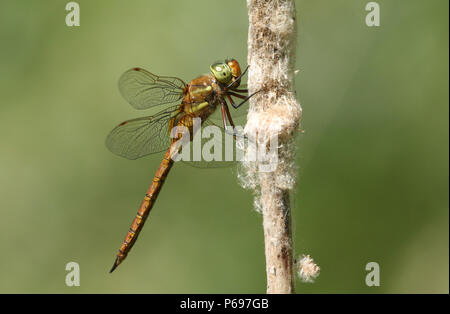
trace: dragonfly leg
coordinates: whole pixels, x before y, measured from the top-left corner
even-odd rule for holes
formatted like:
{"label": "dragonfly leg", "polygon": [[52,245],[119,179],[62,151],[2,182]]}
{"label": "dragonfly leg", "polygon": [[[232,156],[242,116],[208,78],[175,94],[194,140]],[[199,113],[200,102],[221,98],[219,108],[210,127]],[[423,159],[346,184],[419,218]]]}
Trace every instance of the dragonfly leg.
{"label": "dragonfly leg", "polygon": [[236,93],[232,92],[228,92],[227,94],[234,96],[241,99],[244,99],[248,96],[242,95],[240,95]]}
{"label": "dragonfly leg", "polygon": [[229,89],[232,90],[234,92],[244,93],[248,93],[248,89]]}
{"label": "dragonfly leg", "polygon": [[227,130],[228,125],[227,124],[227,120],[225,106],[227,106],[222,103],[221,107],[222,119],[225,130]]}
{"label": "dragonfly leg", "polygon": [[254,95],[260,91],[258,91],[246,97],[242,95],[240,95],[233,93],[229,92],[229,94],[239,98],[243,99],[243,101],[236,105],[237,104],[232,104],[233,108],[237,109],[238,108],[246,102]]}
{"label": "dragonfly leg", "polygon": [[232,82],[226,87],[227,89],[232,88],[232,86],[236,84],[236,82],[239,82],[240,80],[247,71],[249,67],[250,66],[247,66],[244,72],[240,75]]}
{"label": "dragonfly leg", "polygon": [[[225,99],[222,99],[221,102],[222,119],[224,124],[225,132],[228,134],[232,135],[235,140],[236,140],[236,135],[234,122],[233,121],[229,110],[228,105]],[[228,120],[231,126],[231,131],[230,133],[229,127],[226,122]],[[230,99],[230,101],[232,104],[234,103],[232,99]]]}
{"label": "dragonfly leg", "polygon": [[[234,122],[233,121],[227,104],[225,100],[225,106],[223,105],[221,106],[226,108],[225,109],[228,120],[233,128],[235,128]],[[233,107],[235,104],[233,100],[229,94],[227,94],[227,97],[230,102]]]}

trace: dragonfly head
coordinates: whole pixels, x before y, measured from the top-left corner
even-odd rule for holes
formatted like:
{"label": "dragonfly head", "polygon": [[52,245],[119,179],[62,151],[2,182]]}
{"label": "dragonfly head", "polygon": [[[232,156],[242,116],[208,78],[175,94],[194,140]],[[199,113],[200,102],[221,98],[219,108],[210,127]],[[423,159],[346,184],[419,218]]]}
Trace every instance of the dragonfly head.
{"label": "dragonfly head", "polygon": [[[214,76],[220,83],[227,84],[234,82],[241,74],[241,70],[239,64],[236,60],[232,59],[228,59],[223,62],[217,62],[211,65],[210,68],[211,71]],[[238,86],[240,82],[236,82],[238,83],[233,86]]]}
{"label": "dragonfly head", "polygon": [[241,69],[239,63],[234,59],[227,59],[226,62],[229,67],[230,67],[232,75],[232,80],[234,80],[240,76],[241,74]]}

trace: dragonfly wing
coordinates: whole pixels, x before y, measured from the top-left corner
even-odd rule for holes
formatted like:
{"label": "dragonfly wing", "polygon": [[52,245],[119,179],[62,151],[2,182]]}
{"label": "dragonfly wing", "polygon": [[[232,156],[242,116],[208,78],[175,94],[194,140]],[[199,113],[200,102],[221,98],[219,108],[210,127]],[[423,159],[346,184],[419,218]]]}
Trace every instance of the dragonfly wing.
{"label": "dragonfly wing", "polygon": [[119,89],[123,97],[136,109],[145,109],[156,106],[175,102],[181,100],[183,96],[183,92],[186,85],[184,81],[176,77],[162,76],[158,76],[147,71],[141,68],[132,68],[124,73],[119,80]]}
{"label": "dragonfly wing", "polygon": [[[216,124],[209,118],[204,121],[201,127],[203,129],[200,131],[205,132],[205,127],[211,127],[215,128],[220,131],[220,137],[212,136],[205,138],[201,137],[201,160],[195,162],[192,157],[189,161],[183,161],[183,163],[196,168],[208,169],[209,168],[221,168],[232,167],[236,166],[236,141],[231,137],[230,133],[226,134],[227,133],[220,123]],[[211,149],[208,149],[208,153],[212,153],[217,147],[221,152],[219,155],[219,160],[206,161],[203,155],[205,152],[203,148],[206,142]],[[191,157],[194,150],[193,142],[189,142],[190,147]],[[228,158],[226,151],[230,151],[233,155],[231,159]],[[225,139],[225,136],[228,136],[228,143]],[[199,134],[196,136],[200,136]]]}
{"label": "dragonfly wing", "polygon": [[179,106],[172,106],[152,116],[143,117],[122,122],[111,131],[106,140],[106,145],[110,151],[117,155],[133,160],[150,154],[160,152],[165,150],[171,145],[171,139],[169,133],[169,121],[178,110]]}

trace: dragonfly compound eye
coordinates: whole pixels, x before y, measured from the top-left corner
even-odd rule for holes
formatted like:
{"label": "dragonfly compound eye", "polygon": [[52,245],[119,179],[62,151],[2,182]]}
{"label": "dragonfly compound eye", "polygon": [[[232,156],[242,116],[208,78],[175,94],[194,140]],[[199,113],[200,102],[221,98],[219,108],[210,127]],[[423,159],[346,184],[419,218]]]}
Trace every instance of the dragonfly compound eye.
{"label": "dragonfly compound eye", "polygon": [[211,64],[210,69],[215,78],[220,82],[226,84],[230,82],[232,78],[232,72],[229,66],[225,63],[216,63],[212,65]]}
{"label": "dragonfly compound eye", "polygon": [[235,78],[239,77],[241,75],[241,71],[239,63],[234,59],[228,59],[230,60],[226,60],[227,65],[228,65],[231,70],[232,76]]}

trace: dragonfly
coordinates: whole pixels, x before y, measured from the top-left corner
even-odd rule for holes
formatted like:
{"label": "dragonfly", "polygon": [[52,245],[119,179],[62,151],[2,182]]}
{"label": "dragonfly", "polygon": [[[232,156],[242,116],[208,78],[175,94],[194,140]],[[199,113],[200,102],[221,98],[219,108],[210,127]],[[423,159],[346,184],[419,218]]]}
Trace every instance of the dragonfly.
{"label": "dragonfly", "polygon": [[[106,145],[111,152],[120,156],[133,160],[154,153],[166,151],[142,202],[120,247],[110,272],[114,271],[126,258],[135,243],[171,169],[174,163],[174,159],[181,149],[181,140],[185,134],[181,132],[174,137],[171,133],[174,127],[183,127],[188,134],[191,141],[196,131],[193,126],[194,118],[200,118],[201,124],[206,124],[213,113],[220,107],[221,119],[225,129],[235,126],[228,105],[228,101],[235,110],[246,102],[252,95],[248,95],[248,90],[240,88],[242,76],[246,73],[248,67],[242,72],[238,61],[234,59],[228,59],[210,64],[210,73],[198,77],[192,80],[187,84],[179,78],[168,76],[159,76],[139,67],[132,68],[124,73],[119,80],[119,89],[122,95],[133,108],[141,110],[159,106],[163,107],[159,112],[151,116],[142,117],[125,121],[116,126],[107,136]],[[231,96],[237,97],[241,101],[237,104]]]}

